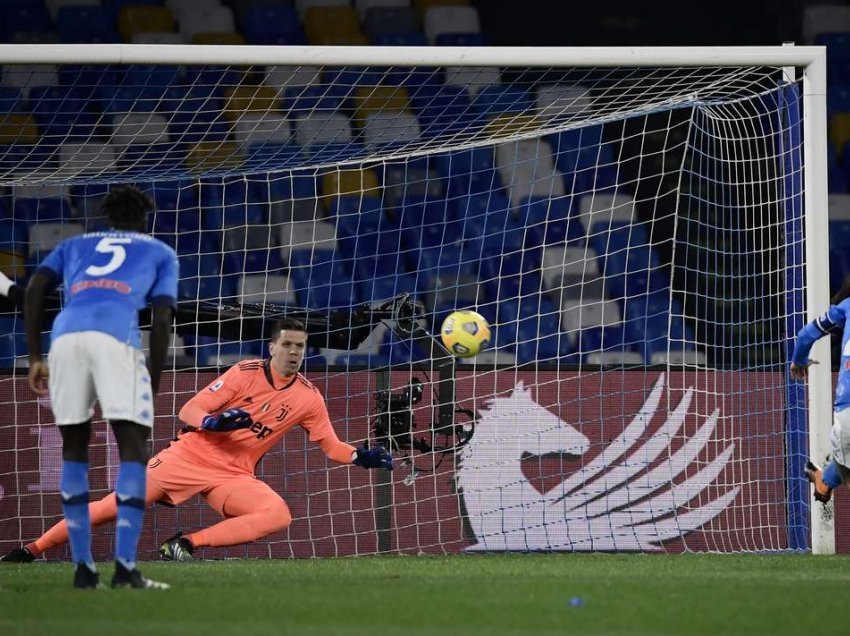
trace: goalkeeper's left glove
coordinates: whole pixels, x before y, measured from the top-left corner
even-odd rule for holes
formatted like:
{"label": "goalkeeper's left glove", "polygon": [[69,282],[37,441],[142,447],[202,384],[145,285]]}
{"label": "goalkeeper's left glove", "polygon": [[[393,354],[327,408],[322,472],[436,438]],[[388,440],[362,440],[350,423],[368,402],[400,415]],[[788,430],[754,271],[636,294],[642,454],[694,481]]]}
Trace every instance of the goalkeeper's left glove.
{"label": "goalkeeper's left glove", "polygon": [[374,448],[361,447],[356,449],[356,456],[352,463],[367,469],[376,468],[381,468],[387,470],[393,470],[393,462],[391,454],[383,447],[379,446]]}
{"label": "goalkeeper's left glove", "polygon": [[228,432],[239,429],[248,428],[252,426],[253,422],[250,414],[239,408],[224,411],[217,415],[208,415],[202,419],[201,429],[214,432]]}

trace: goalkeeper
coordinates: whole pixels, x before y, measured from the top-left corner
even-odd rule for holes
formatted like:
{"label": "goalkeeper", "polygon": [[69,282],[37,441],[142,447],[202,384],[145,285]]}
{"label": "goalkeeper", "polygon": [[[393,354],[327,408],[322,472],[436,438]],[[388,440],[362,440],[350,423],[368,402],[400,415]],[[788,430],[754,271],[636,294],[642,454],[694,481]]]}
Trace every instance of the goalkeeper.
{"label": "goalkeeper", "polygon": [[841,334],[841,362],[834,402],[833,423],[830,436],[832,459],[824,470],[812,462],[808,462],[805,468],[806,476],[814,486],[814,498],[825,504],[830,501],[833,490],[842,484],[850,482],[850,329],[847,320],[850,309],[850,279],[848,279],[832,299],[832,304],[826,312],[816,319],[803,327],[798,334],[790,366],[790,373],[793,378],[803,381],[807,379],[809,366],[816,362],[807,358],[814,343],[822,337],[831,334]]}
{"label": "goalkeeper", "polygon": [[[286,501],[254,475],[254,468],[265,453],[296,424],[303,427],[329,458],[340,463],[392,470],[392,458],[384,448],[356,448],[336,438],[321,392],[298,372],[304,357],[307,339],[304,324],[293,318],[283,318],[274,325],[269,346],[270,358],[263,360],[250,360],[237,363],[191,399],[180,410],[179,417],[188,426],[169,446],[148,461],[146,502],[178,505],[198,493],[224,519],[219,523],[184,536],[179,533],[161,545],[160,554],[167,560],[187,561],[198,547],[228,546],[257,540],[288,527],[292,519]],[[2,557],[5,562],[30,562],[52,547],[68,541],[67,524],[63,521],[56,524],[37,540]],[[116,497],[114,493],[90,505],[91,522],[94,526],[116,519]]]}

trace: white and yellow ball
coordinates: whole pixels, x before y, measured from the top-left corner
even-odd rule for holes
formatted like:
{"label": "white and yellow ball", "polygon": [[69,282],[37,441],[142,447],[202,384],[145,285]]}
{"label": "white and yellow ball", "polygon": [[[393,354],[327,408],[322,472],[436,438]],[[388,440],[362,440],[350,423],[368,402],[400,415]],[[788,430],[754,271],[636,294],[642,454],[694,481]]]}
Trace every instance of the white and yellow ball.
{"label": "white and yellow ball", "polygon": [[441,338],[444,345],[453,355],[463,358],[473,357],[489,345],[491,336],[490,327],[486,319],[476,312],[469,310],[460,310],[452,313],[444,319],[441,329]]}

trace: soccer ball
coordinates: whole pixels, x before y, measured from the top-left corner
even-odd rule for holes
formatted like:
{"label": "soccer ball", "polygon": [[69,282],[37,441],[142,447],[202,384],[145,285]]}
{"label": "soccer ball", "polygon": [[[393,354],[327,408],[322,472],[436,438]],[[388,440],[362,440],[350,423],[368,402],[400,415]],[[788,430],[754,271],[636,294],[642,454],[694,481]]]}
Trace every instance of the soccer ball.
{"label": "soccer ball", "polygon": [[441,338],[444,345],[453,355],[463,358],[473,357],[488,345],[491,337],[490,327],[486,319],[478,313],[468,310],[460,310],[452,313],[444,319],[441,329]]}

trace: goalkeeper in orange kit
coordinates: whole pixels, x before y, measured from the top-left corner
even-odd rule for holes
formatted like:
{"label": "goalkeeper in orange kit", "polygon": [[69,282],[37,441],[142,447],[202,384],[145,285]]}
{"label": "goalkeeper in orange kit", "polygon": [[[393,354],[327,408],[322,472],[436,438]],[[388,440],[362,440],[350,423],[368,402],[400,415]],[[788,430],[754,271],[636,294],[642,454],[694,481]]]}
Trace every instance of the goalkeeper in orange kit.
{"label": "goalkeeper in orange kit", "polygon": [[[343,464],[353,463],[362,467],[392,470],[392,456],[383,448],[356,448],[339,440],[332,426],[322,394],[299,372],[306,348],[307,334],[303,323],[293,318],[283,318],[276,323],[272,331],[268,359],[243,361],[233,366],[185,404],[178,415],[188,426],[170,446],[148,461],[146,502],[178,505],[198,493],[224,518],[220,523],[184,536],[179,533],[161,545],[160,552],[164,559],[183,561],[190,559],[195,549],[206,546],[228,546],[257,540],[289,526],[291,515],[286,502],[266,484],[254,476],[254,468],[262,457],[292,426],[301,425],[330,459]],[[38,539],[0,558],[4,562],[26,562],[34,560],[50,548],[68,542],[67,524],[62,520]],[[95,526],[116,519],[116,497],[114,493],[90,505],[91,524]]]}

